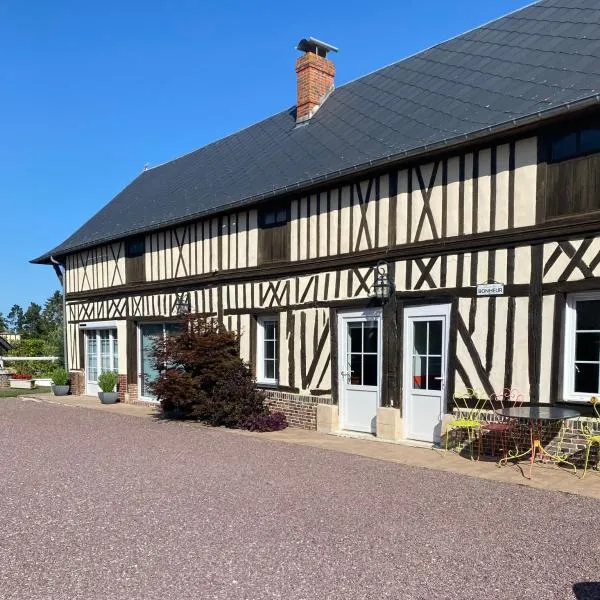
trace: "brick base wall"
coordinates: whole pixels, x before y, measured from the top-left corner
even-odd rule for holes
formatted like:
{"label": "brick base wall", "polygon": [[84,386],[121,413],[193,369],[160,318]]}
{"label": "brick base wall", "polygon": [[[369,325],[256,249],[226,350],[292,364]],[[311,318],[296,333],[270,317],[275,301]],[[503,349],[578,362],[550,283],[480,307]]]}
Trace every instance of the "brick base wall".
{"label": "brick base wall", "polygon": [[73,370],[69,372],[70,378],[70,393],[73,395],[83,395],[85,392],[85,378],[83,370]]}
{"label": "brick base wall", "polygon": [[[586,450],[586,441],[582,428],[586,426],[598,434],[600,425],[596,419],[581,418],[562,422],[544,422],[541,431],[541,443],[550,453],[562,456],[579,467],[583,466]],[[531,445],[531,438],[528,420],[515,420],[514,427],[507,437],[509,451],[525,452]],[[489,456],[495,455],[498,459],[502,454],[502,441],[498,434],[483,431],[482,444],[482,454]],[[465,430],[450,430],[449,448],[459,446],[461,453],[470,453],[468,436]],[[484,411],[479,420],[487,422],[499,422],[503,419],[491,411]],[[600,458],[597,444],[590,451],[590,466],[595,465]],[[467,418],[471,416],[468,411],[459,411],[455,410],[453,415]],[[477,453],[477,441],[473,450]],[[442,436],[442,445],[446,441]]]}
{"label": "brick base wall", "polygon": [[6,388],[10,387],[10,381],[9,383],[10,374],[7,372],[0,371],[0,388]]}
{"label": "brick base wall", "polygon": [[331,398],[319,396],[303,395],[289,393],[270,390],[264,390],[267,395],[266,403],[272,412],[278,411],[283,412],[286,416],[289,426],[303,429],[316,430],[317,424],[317,404],[333,404]]}

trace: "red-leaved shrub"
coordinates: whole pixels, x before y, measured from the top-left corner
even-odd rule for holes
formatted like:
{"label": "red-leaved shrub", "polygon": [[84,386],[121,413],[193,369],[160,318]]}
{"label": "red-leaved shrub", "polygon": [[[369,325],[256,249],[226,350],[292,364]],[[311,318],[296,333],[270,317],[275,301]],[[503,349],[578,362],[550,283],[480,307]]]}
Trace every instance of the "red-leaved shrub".
{"label": "red-leaved shrub", "polygon": [[190,315],[185,319],[179,332],[157,340],[153,347],[153,357],[155,365],[160,371],[160,376],[148,385],[160,402],[164,415],[170,418],[197,419],[214,426],[243,427],[259,418],[268,416],[269,412],[264,402],[266,396],[256,388],[254,379],[248,367],[239,356],[239,339],[235,333],[227,331],[223,325],[211,319]]}

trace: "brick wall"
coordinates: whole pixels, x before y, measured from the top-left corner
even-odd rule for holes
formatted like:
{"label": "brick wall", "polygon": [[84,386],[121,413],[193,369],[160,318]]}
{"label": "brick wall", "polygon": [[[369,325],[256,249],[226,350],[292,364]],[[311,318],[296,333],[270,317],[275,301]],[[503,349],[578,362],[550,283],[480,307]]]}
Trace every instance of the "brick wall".
{"label": "brick wall", "polygon": [[333,404],[331,398],[319,396],[301,395],[265,389],[267,396],[266,404],[270,407],[271,412],[280,411],[285,414],[289,425],[293,427],[312,430],[316,430],[316,426],[317,404]]}
{"label": "brick wall", "polygon": [[84,370],[73,370],[69,372],[70,378],[70,393],[73,395],[83,395],[85,392],[85,385]]}
{"label": "brick wall", "polygon": [[[585,417],[559,422],[544,421],[540,431],[542,444],[550,453],[562,456],[579,467],[583,466],[586,449],[586,441],[583,430],[586,426],[600,435],[600,423],[596,420]],[[506,439],[510,451],[525,452],[531,445],[531,440],[529,424],[527,420],[514,420],[514,427],[509,434]],[[498,459],[502,454],[503,440],[497,435],[484,430],[482,440],[482,454],[489,456],[495,455]],[[455,447],[457,442],[461,452],[466,455],[470,453],[468,436],[464,431],[450,431],[449,447]],[[479,420],[489,422],[499,422],[503,419],[491,411],[484,411]],[[590,451],[590,465],[595,465],[600,458],[597,444]],[[469,411],[463,410],[459,411],[455,410],[454,415],[469,418]],[[443,445],[446,439],[442,438]],[[477,453],[477,444],[474,449]]]}
{"label": "brick wall", "polygon": [[0,371],[0,388],[6,388],[10,387],[10,385],[9,381],[10,375],[8,371]]}

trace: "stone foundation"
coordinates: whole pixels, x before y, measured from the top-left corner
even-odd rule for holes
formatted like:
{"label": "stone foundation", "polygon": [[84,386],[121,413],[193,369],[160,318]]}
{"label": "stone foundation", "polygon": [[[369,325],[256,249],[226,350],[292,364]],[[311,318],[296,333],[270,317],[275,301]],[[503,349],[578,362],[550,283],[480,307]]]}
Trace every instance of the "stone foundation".
{"label": "stone foundation", "polygon": [[385,441],[400,441],[403,437],[403,421],[402,421],[399,409],[391,407],[380,407],[377,409],[376,424],[376,437]]}
{"label": "stone foundation", "polygon": [[[579,467],[583,466],[586,449],[586,440],[581,429],[586,426],[600,435],[600,423],[596,419],[585,417],[561,422],[544,422],[541,438],[542,445],[551,453],[562,456]],[[532,445],[528,420],[519,420],[514,423],[515,427],[507,436],[508,450],[513,451],[523,452]],[[484,431],[481,442],[482,454],[498,458],[503,455],[502,440],[499,434]],[[470,444],[467,434],[464,430],[449,430],[449,449],[458,447],[461,454],[470,455]],[[502,418],[491,411],[484,411],[479,417],[479,421],[492,422],[501,422]],[[590,454],[590,465],[594,466],[600,458],[597,444],[592,447]],[[465,410],[455,410],[452,415],[467,418],[472,417],[472,412]],[[450,415],[445,415],[444,425],[452,420]],[[475,441],[473,450],[476,455],[479,441]],[[443,434],[441,444],[445,446],[445,438]]]}
{"label": "stone foundation", "polygon": [[320,396],[302,395],[264,389],[267,396],[266,403],[272,412],[277,411],[283,412],[286,416],[289,426],[299,428],[313,430],[317,430],[317,404],[334,404],[330,398]]}

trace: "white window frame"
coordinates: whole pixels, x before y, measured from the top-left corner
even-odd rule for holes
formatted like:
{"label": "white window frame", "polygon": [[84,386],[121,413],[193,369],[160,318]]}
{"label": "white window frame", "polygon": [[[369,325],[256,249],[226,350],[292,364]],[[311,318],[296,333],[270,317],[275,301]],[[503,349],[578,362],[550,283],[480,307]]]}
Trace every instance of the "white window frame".
{"label": "white window frame", "polygon": [[575,361],[576,331],[576,305],[578,301],[595,300],[600,300],[600,292],[585,292],[568,295],[565,313],[564,358],[563,371],[563,397],[564,401],[586,403],[596,394],[592,393],[582,393],[574,391],[575,383],[573,366]]}
{"label": "white window frame", "polygon": [[[279,345],[280,323],[278,314],[262,315],[257,318],[257,340],[256,357],[257,361],[256,370],[256,375],[257,383],[262,385],[275,386],[279,384]],[[275,372],[275,378],[269,378],[265,376],[264,367],[265,359],[264,352],[265,332],[264,323],[274,321],[276,325],[275,352],[276,367]]]}

